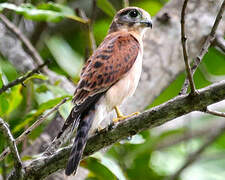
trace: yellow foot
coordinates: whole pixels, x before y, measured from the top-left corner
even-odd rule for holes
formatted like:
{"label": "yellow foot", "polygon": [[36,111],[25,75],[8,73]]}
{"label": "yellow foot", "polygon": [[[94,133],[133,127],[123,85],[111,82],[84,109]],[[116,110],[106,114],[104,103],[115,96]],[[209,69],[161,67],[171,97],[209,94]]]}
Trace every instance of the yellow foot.
{"label": "yellow foot", "polygon": [[105,129],[101,126],[98,126],[97,131],[99,132],[103,129]]}
{"label": "yellow foot", "polygon": [[118,118],[114,118],[113,121],[115,123],[116,123],[125,119],[129,118],[133,116],[135,116],[141,113],[139,112],[135,112],[129,115],[125,116],[124,116],[120,114],[120,115],[116,117]]}

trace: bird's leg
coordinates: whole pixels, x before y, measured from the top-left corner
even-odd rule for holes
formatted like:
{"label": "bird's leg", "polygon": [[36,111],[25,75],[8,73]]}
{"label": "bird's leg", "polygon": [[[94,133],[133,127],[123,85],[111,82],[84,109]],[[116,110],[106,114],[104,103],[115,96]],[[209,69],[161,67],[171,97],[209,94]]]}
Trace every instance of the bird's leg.
{"label": "bird's leg", "polygon": [[117,118],[115,118],[114,117],[113,122],[116,123],[127,118],[140,114],[140,112],[135,112],[129,115],[125,116],[123,115],[117,106],[114,107],[114,108],[116,112],[117,116]]}

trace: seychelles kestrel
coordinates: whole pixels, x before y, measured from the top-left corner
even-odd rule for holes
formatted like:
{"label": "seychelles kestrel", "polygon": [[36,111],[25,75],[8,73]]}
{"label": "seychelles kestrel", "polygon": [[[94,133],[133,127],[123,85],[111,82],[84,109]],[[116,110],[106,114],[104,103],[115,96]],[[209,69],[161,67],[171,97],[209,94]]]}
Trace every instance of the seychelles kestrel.
{"label": "seychelles kestrel", "polygon": [[66,175],[75,174],[82,156],[83,151],[87,141],[88,135],[92,132],[97,129],[107,113],[115,109],[117,117],[114,122],[124,119],[131,116],[123,116],[117,107],[128,97],[132,96],[136,89],[140,78],[142,67],[143,46],[142,39],[143,35],[148,27],[152,27],[152,23],[150,15],[147,12],[140,8],[134,7],[130,7],[120,10],[114,17],[107,35],[104,40],[93,54],[88,60],[82,70],[79,83],[75,91],[73,101],[75,105],[67,119],[61,131],[58,136],[59,137],[64,130],[69,126],[76,123],[78,124],[77,132],[65,172]]}

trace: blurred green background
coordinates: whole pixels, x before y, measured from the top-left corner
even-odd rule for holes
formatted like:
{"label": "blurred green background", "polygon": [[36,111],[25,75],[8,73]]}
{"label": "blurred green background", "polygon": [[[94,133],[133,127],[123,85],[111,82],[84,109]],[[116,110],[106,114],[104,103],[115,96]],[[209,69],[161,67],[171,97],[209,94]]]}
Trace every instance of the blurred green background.
{"label": "blurred green background", "polygon": [[[208,115],[204,115],[199,113],[185,117],[186,122],[172,128],[164,128],[145,131],[128,139],[114,145],[105,152],[98,152],[81,164],[90,171],[86,179],[93,180],[129,179],[132,180],[159,180],[173,173],[182,165],[189,154],[199,148],[207,137],[207,133],[191,138],[189,138],[172,143],[170,139],[176,139],[179,137],[186,137],[187,133],[194,132],[209,128],[208,124],[213,124],[224,119]],[[85,60],[90,53],[88,33],[87,27],[82,23],[74,11],[71,7],[78,7],[84,9],[88,17],[92,16],[91,11],[92,5],[90,0],[57,0],[53,2],[44,1],[28,0],[25,5],[19,7],[8,3],[13,3],[13,1],[0,1],[0,11],[6,12],[9,17],[12,21],[16,13],[22,20],[24,18],[42,23],[49,22],[48,26],[37,39],[32,41],[44,59],[51,59],[52,63],[48,67],[52,70],[67,77],[75,83],[79,80],[79,72]],[[16,86],[4,93],[0,95],[0,116],[10,124],[14,137],[18,136],[41,115],[49,110],[66,97],[72,96],[56,85],[50,85],[47,81],[48,77],[41,75],[36,75],[26,82],[26,88],[21,85]],[[192,179],[201,180],[225,180],[225,136],[222,136],[211,146],[207,150],[196,163],[191,166],[182,174],[181,179],[186,180]],[[221,79],[225,79],[225,55],[216,49],[212,47],[204,58],[203,62],[195,74],[194,78],[197,88],[201,88]],[[106,34],[114,13],[123,7],[123,1],[119,0],[98,0],[95,20],[93,26],[93,33],[98,46]],[[146,109],[160,104],[170,99],[178,94],[182,86],[186,74],[182,72],[170,86],[161,93]],[[0,87],[17,78],[21,75],[9,61],[4,56],[0,54]],[[164,5],[167,0],[130,0],[130,5],[140,7],[148,11],[153,17]],[[28,145],[41,134],[43,130],[53,117],[52,115],[30,135],[27,141]],[[0,175],[4,172],[9,172],[13,166],[11,157],[10,156],[0,163]],[[63,117],[67,116],[72,104],[68,102],[60,108],[59,112]],[[0,136],[0,151],[1,153],[6,145],[1,133]],[[221,111],[225,110],[223,102],[219,107]],[[19,148],[22,152],[24,146],[20,143]],[[34,79],[42,79],[39,81],[34,81]],[[29,159],[33,157],[25,157]]]}

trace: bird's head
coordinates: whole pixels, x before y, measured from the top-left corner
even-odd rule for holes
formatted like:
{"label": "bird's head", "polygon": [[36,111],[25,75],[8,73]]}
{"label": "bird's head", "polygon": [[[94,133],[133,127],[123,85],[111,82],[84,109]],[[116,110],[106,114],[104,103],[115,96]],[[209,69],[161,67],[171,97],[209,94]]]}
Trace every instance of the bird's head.
{"label": "bird's head", "polygon": [[114,18],[110,27],[109,33],[114,32],[120,30],[131,31],[135,31],[138,33],[142,34],[145,30],[145,29],[149,27],[152,28],[152,21],[150,16],[149,13],[142,9],[137,7],[129,7],[122,9],[119,11],[117,13]]}

